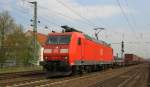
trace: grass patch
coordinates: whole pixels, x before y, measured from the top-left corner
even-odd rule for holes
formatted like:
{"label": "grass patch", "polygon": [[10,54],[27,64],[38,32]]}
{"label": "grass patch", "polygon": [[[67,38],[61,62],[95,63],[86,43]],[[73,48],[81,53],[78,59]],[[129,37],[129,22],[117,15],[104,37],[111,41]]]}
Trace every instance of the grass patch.
{"label": "grass patch", "polygon": [[29,67],[28,65],[28,67],[24,67],[20,66],[21,67],[12,67],[0,68],[0,73],[7,73],[20,72],[29,71],[42,70],[42,67],[40,66],[33,66]]}

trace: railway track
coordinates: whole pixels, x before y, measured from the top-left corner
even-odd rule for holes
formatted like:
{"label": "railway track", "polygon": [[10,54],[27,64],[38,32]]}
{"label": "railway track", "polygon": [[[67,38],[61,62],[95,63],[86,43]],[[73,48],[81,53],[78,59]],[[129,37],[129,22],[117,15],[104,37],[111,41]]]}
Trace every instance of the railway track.
{"label": "railway track", "polygon": [[20,77],[30,76],[39,74],[43,74],[44,72],[40,70],[35,70],[37,71],[30,71],[20,72],[8,73],[0,74],[0,80],[9,79]]}
{"label": "railway track", "polygon": [[13,87],[25,87],[29,86],[36,87],[41,86],[41,87],[46,85],[58,83],[66,81],[67,83],[67,81],[76,80],[76,79],[89,77],[90,74],[93,76],[96,75],[97,72],[94,72],[96,73],[85,74],[82,76],[80,77],[79,75],[64,77],[60,77],[47,79],[46,77],[42,78],[37,79],[39,78],[37,78],[33,80],[28,80],[23,82],[22,80],[20,83],[19,83],[15,81],[15,83],[14,81],[12,85],[12,82],[11,85],[8,85],[9,84],[10,84],[9,82],[8,84],[7,82],[7,86],[6,83],[3,83],[6,85],[4,85],[2,86]]}
{"label": "railway track", "polygon": [[[74,87],[125,87],[123,86],[127,84],[132,80],[136,80],[141,79],[141,75],[144,74],[139,71],[143,69],[140,67],[138,67],[142,65],[137,65],[135,66],[127,67],[115,69],[110,69],[105,71],[99,72],[90,73],[84,74],[81,76],[77,75],[73,76],[65,77],[54,78],[48,79],[45,77],[44,76],[42,77],[36,76],[38,77],[27,79],[29,80],[23,80],[25,81],[20,80],[20,82],[15,81],[12,83],[3,84],[2,87],[28,87],[26,86],[33,87],[71,87],[69,86]],[[129,84],[132,85],[136,83],[137,82],[133,82]],[[107,86],[108,83],[112,84],[111,86]],[[143,76],[147,77],[145,73]],[[131,87],[133,86],[128,86]],[[138,87],[137,85],[136,87]],[[115,86],[116,85],[118,86]]]}
{"label": "railway track", "polygon": [[147,83],[147,87],[150,87],[150,63],[149,65],[149,73]]}
{"label": "railway track", "polygon": [[[109,76],[114,77],[114,75],[112,74],[120,72],[118,73],[120,74],[124,73],[124,71],[121,71],[124,69],[122,68],[123,69],[119,68],[121,69],[111,70],[105,71],[101,73],[98,73],[93,74],[85,76],[75,78],[61,81],[53,82],[54,83],[49,83],[41,85],[35,86],[38,87],[71,87],[69,86],[76,87],[88,87],[88,85],[91,85],[89,87],[91,86],[92,87],[96,87],[92,84],[89,83],[93,80],[92,79],[98,78],[96,77],[99,76],[101,74],[101,77],[106,79],[110,79],[109,78],[105,78]],[[126,68],[124,68],[126,71],[125,72],[128,72],[127,66]],[[74,82],[79,81],[81,82],[76,83]],[[86,82],[87,83],[82,83],[82,81]],[[102,81],[105,79],[101,79]],[[102,86],[97,86],[100,87]],[[88,78],[88,82],[87,80]]]}
{"label": "railway track", "polygon": [[[38,76],[35,78],[33,78],[33,75],[31,78],[27,77],[26,78],[24,77],[17,79],[13,80],[15,79],[11,79],[14,81],[8,80],[10,81],[4,81],[6,80],[2,81],[1,79],[0,85],[4,87],[7,87],[5,86],[10,87],[22,87],[33,86],[31,87],[38,86],[43,86],[51,84],[53,84],[65,81],[69,81],[78,79],[83,78],[87,78],[92,75],[93,76],[97,76],[95,75],[99,74],[99,72],[95,72],[93,73],[89,73],[85,74],[82,76],[81,77],[78,75],[66,77],[55,78],[47,79],[44,74],[43,77]],[[105,71],[102,71],[101,73],[105,73]],[[106,71],[107,73],[109,70]]]}
{"label": "railway track", "polygon": [[87,87],[147,87],[146,82],[143,81],[147,81],[144,79],[147,79],[148,71],[147,67],[150,67],[148,66],[144,66],[142,67],[136,68],[133,70],[131,70],[122,74],[119,74],[115,76],[115,75],[112,77],[108,77],[110,78],[100,81],[96,82],[96,83],[89,86]]}
{"label": "railway track", "polygon": [[[125,85],[130,81],[138,74],[136,69],[135,71],[129,70],[131,71],[124,72],[126,73],[120,73],[122,74],[112,76],[104,79],[102,81],[98,81],[93,84],[87,87],[125,87],[123,86]],[[111,86],[110,85],[111,82]]]}
{"label": "railway track", "polygon": [[8,85],[19,83],[23,83],[28,81],[32,81],[40,79],[44,79],[45,77],[45,72],[41,71],[37,70],[39,71],[30,71],[22,72],[10,73],[0,74],[0,87],[3,86],[1,87],[5,86],[4,87]]}

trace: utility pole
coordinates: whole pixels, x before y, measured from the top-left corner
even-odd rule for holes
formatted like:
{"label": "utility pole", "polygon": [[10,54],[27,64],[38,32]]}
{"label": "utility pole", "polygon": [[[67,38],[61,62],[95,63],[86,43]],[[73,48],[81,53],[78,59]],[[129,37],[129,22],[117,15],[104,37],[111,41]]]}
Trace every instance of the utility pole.
{"label": "utility pole", "polygon": [[33,26],[33,37],[34,51],[34,58],[36,61],[37,55],[37,2],[36,1],[32,2],[28,2],[34,5],[34,13],[33,20],[30,21],[32,21],[32,25],[30,26]]}
{"label": "utility pole", "polygon": [[122,41],[121,44],[121,58],[123,58],[124,50],[124,41]]}

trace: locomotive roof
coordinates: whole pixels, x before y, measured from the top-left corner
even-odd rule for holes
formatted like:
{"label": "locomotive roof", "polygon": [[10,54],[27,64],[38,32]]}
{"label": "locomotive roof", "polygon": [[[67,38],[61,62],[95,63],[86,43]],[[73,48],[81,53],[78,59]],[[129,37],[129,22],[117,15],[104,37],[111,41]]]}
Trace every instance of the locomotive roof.
{"label": "locomotive roof", "polygon": [[97,43],[103,44],[109,46],[111,45],[102,40],[98,40],[86,34],[83,35],[88,39],[93,41]]}
{"label": "locomotive roof", "polygon": [[63,32],[59,33],[57,32],[55,33],[49,33],[49,35],[70,35],[74,33],[79,33],[85,36],[85,38],[95,42],[101,44],[109,46],[111,45],[107,43],[106,42],[101,40],[97,40],[94,38],[86,34],[85,34],[78,32],[67,32],[61,33]]}
{"label": "locomotive roof", "polygon": [[59,32],[61,33],[57,32],[55,33],[50,33],[47,35],[69,35],[73,33],[74,32],[63,32],[65,33]]}

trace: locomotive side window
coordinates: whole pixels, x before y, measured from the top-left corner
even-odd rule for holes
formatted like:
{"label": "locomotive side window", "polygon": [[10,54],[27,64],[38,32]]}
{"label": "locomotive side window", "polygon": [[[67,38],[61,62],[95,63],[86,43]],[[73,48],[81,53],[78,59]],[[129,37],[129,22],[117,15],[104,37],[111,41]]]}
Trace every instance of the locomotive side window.
{"label": "locomotive side window", "polygon": [[78,45],[81,45],[81,38],[78,38],[78,43],[77,41]]}

